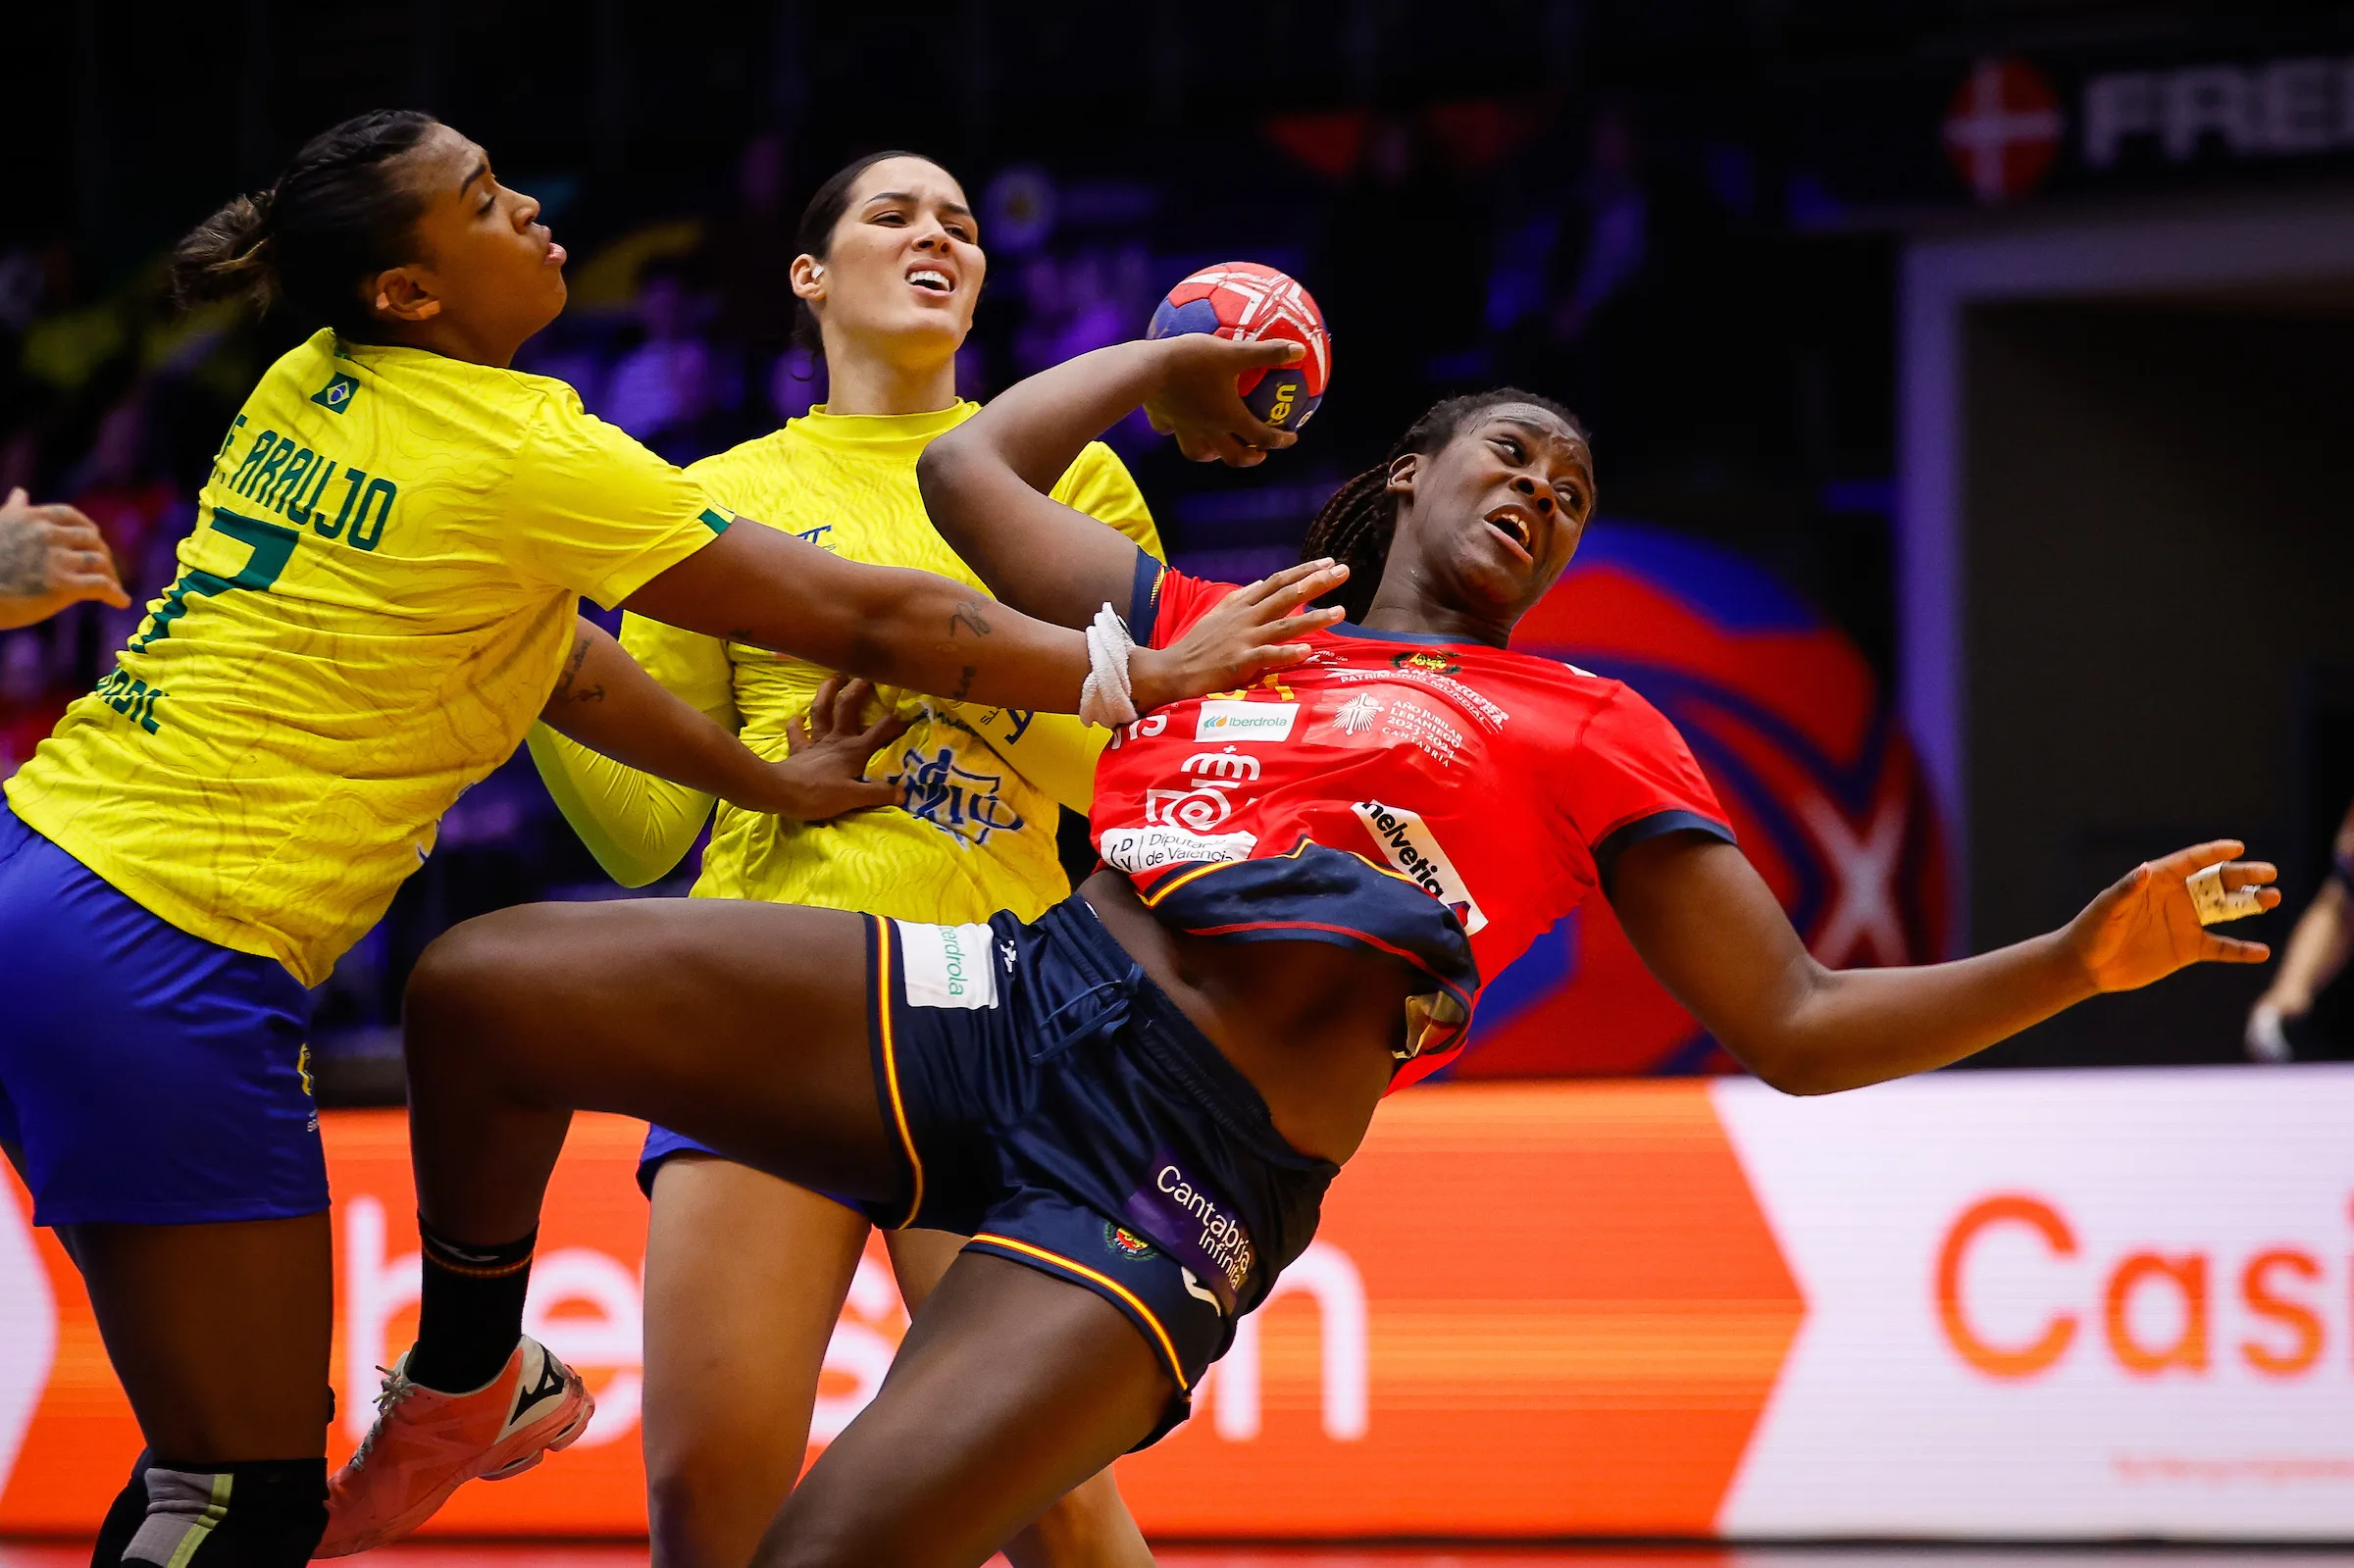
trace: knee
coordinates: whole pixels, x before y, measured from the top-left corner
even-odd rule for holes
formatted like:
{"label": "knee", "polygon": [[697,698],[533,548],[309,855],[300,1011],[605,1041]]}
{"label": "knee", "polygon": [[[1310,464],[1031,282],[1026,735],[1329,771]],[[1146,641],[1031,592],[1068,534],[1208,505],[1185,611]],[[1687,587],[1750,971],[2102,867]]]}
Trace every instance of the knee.
{"label": "knee", "polygon": [[712,1536],[706,1489],[691,1472],[659,1472],[649,1466],[647,1481],[648,1525],[653,1568],[718,1568],[721,1558]]}
{"label": "knee", "polygon": [[653,1560],[657,1568],[739,1568],[751,1559],[755,1547],[791,1487],[790,1477],[780,1489],[722,1456],[704,1452],[664,1457],[649,1447],[647,1455],[647,1500]]}
{"label": "knee", "polygon": [[538,944],[529,920],[515,918],[525,911],[504,911],[463,922],[428,944],[412,971],[404,995],[403,1016],[412,1049],[495,1032],[499,1013],[513,1002],[516,988],[533,974],[532,957]]}

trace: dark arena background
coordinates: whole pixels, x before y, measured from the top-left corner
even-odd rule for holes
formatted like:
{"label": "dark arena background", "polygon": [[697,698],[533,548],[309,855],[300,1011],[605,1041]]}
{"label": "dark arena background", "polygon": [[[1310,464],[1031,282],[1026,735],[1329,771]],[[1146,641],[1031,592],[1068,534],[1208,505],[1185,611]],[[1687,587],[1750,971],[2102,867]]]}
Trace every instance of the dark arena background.
{"label": "dark arena background", "polygon": [[[1510,381],[1566,402],[1592,430],[1602,508],[1573,566],[1514,644],[1629,682],[1684,732],[1757,865],[1818,959],[1838,965],[1918,963],[2045,932],[2135,861],[2227,833],[2280,865],[2284,906],[2244,928],[2278,950],[2325,885],[2354,763],[2354,6],[2060,0],[1367,0],[1255,5],[527,3],[166,6],[84,0],[0,16],[9,114],[0,176],[0,485],[77,505],[105,531],[135,601],[0,634],[0,776],[24,763],[170,581],[222,430],[297,324],[168,308],[162,262],[176,236],[346,113],[426,108],[483,143],[570,249],[571,305],[519,361],[680,465],[772,430],[826,399],[824,371],[790,341],[794,221],[816,183],[856,153],[901,146],[940,160],[971,193],[991,273],[957,383],[973,399],[1142,329],[1164,290],[1199,266],[1240,258],[1282,268],[1312,289],[1332,329],[1334,384],[1302,442],[1247,476],[1184,462],[1137,417],[1112,431],[1180,569],[1240,582],[1292,562],[1315,510],[1437,397]],[[2278,968],[2209,968],[2081,1007],[1957,1069],[1845,1097],[1792,1101],[1750,1082],[1649,975],[1596,898],[1493,984],[1459,1064],[1387,1105],[1309,1249],[1213,1374],[1187,1427],[1120,1467],[1121,1488],[1166,1564],[1894,1563],[2211,1562],[2354,1542],[2354,985],[2328,987],[2282,1026],[2289,1060],[2251,1061],[2248,1018]],[[458,920],[517,902],[618,897],[520,753],[449,811],[432,855],[318,992],[311,1051],[336,1199],[338,1459],[366,1433],[377,1367],[410,1340],[419,1287],[397,1026],[402,985],[423,946]],[[598,1388],[599,1422],[581,1445],[512,1485],[463,1490],[404,1563],[641,1562],[639,1124],[582,1117],[551,1195],[528,1324]],[[73,1266],[19,1194],[0,1215],[0,1568],[78,1562],[138,1441]],[[853,1287],[819,1395],[818,1447],[870,1398],[907,1320],[877,1245]],[[998,808],[911,751],[908,811],[951,830]]]}

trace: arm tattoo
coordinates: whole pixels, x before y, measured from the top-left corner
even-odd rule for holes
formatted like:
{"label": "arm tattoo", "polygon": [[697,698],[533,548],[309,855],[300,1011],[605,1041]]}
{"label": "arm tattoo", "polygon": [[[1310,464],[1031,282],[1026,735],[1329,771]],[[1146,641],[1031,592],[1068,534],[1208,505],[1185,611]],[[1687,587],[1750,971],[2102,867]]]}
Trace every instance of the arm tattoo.
{"label": "arm tattoo", "polygon": [[579,635],[556,683],[551,700],[590,702],[601,701],[605,693],[601,684],[586,687],[575,693],[573,687],[574,682],[588,655],[591,646],[590,639],[585,635]]}
{"label": "arm tattoo", "polygon": [[979,604],[968,601],[958,605],[949,622],[949,634],[952,639],[960,627],[971,632],[974,635],[985,637],[990,634],[991,629],[983,614]]}
{"label": "arm tattoo", "polygon": [[49,592],[49,552],[45,527],[36,518],[25,517],[0,523],[0,596],[38,597]]}
{"label": "arm tattoo", "polygon": [[961,701],[969,694],[978,673],[978,666],[967,665],[962,668],[961,678],[954,691],[948,694],[949,700]]}

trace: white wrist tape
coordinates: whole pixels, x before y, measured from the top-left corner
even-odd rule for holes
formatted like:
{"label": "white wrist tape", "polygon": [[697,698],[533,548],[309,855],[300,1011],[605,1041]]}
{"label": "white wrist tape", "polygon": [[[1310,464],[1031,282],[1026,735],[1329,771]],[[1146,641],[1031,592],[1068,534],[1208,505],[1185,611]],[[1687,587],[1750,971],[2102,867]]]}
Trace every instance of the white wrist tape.
{"label": "white wrist tape", "polygon": [[1125,622],[1105,602],[1086,631],[1092,672],[1083,683],[1079,712],[1084,724],[1113,728],[1135,722],[1138,717],[1133,701],[1129,663],[1134,644]]}
{"label": "white wrist tape", "polygon": [[2225,863],[2217,863],[2190,875],[2184,880],[2198,919],[2203,927],[2239,919],[2260,913],[2259,887],[2254,885],[2227,890],[2221,881]]}

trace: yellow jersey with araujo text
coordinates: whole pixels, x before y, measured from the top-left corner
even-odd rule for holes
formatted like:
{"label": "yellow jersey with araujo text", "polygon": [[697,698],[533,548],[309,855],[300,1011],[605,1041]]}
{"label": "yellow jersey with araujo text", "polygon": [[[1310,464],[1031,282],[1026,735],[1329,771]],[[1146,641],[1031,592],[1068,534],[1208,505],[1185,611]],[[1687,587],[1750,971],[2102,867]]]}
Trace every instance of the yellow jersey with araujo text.
{"label": "yellow jersey with araujo text", "polygon": [[96,688],[78,700],[6,788],[19,817],[171,925],[230,948],[276,957],[308,986],[319,984],[432,848],[437,821],[459,794],[511,754],[545,702],[569,647],[579,594],[612,605],[712,540],[731,519],[680,471],[587,413],[566,383],[411,349],[344,343],[323,330],[273,365],[234,420],[201,492],[196,528],[178,549],[179,570]]}
{"label": "yellow jersey with araujo text", "polygon": [[[808,826],[720,803],[695,894],[852,908],[898,918],[955,923],[980,920],[1002,908],[1032,919],[1068,892],[1055,846],[1059,808],[1050,793],[1005,759],[1031,732],[1078,724],[1070,717],[947,704],[910,691],[887,689],[882,696],[912,725],[869,770],[905,781],[904,808],[865,811]],[[691,466],[689,475],[737,511],[854,561],[922,570],[981,588],[980,580],[932,526],[916,483],[915,463],[930,442],[980,411],[963,400],[936,414],[840,417],[820,408],[771,433]],[[829,671],[797,658],[703,636],[632,615],[625,619],[624,645],[665,684],[742,735],[749,748],[772,759],[788,754],[787,726],[804,713]],[[1123,532],[1157,558],[1162,549],[1145,499],[1116,453],[1091,442],[1053,487],[1052,497]],[[1075,734],[1064,749],[1086,749]]]}

